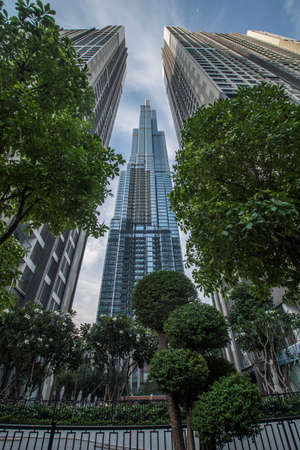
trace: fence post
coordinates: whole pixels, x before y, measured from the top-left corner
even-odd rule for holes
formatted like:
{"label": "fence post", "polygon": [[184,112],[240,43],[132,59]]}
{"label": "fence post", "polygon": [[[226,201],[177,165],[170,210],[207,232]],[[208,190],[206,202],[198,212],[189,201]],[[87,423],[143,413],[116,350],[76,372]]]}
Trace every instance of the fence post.
{"label": "fence post", "polygon": [[52,420],[50,432],[49,442],[48,445],[48,449],[46,450],[52,450],[52,449],[54,438],[55,433],[56,429],[56,424],[54,420]]}
{"label": "fence post", "polygon": [[49,438],[48,449],[46,450],[52,450],[53,443],[56,429],[56,413],[57,401],[57,397],[55,400],[53,413],[52,416],[50,434]]}

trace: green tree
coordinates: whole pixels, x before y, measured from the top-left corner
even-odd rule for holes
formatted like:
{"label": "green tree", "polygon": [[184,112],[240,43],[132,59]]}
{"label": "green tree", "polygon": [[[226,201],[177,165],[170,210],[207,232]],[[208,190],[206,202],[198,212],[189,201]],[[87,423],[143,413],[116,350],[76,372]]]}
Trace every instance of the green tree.
{"label": "green tree", "polygon": [[[33,227],[48,223],[52,232],[58,234],[68,229],[79,227],[96,237],[103,235],[107,228],[99,219],[98,208],[110,192],[109,185],[111,179],[118,174],[118,166],[122,161],[121,155],[115,154],[113,150],[102,146],[99,137],[91,132],[94,127],[94,94],[88,83],[88,71],[76,53],[69,39],[60,37],[60,30],[53,18],[55,13],[48,4],[43,5],[41,1],[31,4],[29,0],[18,0],[16,4],[17,16],[9,17],[0,0],[0,149],[0,246],[9,240],[21,222],[26,223]],[[0,266],[5,273],[0,279],[10,277],[9,284],[0,286],[2,290],[16,280],[15,273]],[[21,252],[11,240],[9,246],[14,247],[9,265],[13,267],[16,255]]]}
{"label": "green tree", "polygon": [[105,315],[101,315],[98,322],[91,327],[85,325],[82,329],[82,334],[86,342],[86,356],[93,367],[103,372],[106,380],[105,400],[120,400],[121,396],[128,394],[128,385],[129,379],[132,373],[139,368],[143,368],[145,363],[149,361],[153,355],[157,347],[157,341],[156,336],[139,324],[133,319],[124,315],[109,317]]}
{"label": "green tree", "polygon": [[217,446],[222,446],[230,441],[236,436],[241,439],[245,436],[250,437],[254,437],[259,431],[259,426],[257,423],[261,416],[262,406],[262,400],[257,386],[251,382],[246,375],[235,374],[221,379],[215,382],[210,391],[201,395],[195,406],[193,413],[193,427],[198,433],[201,444],[201,449],[206,450],[216,450]]}
{"label": "green tree", "polygon": [[132,307],[138,321],[144,325],[154,330],[159,334],[163,334],[163,330],[164,324],[170,313],[177,307],[197,299],[197,292],[192,282],[182,273],[174,271],[156,271],[147,275],[138,281],[133,294]]}
{"label": "green tree", "polygon": [[[231,290],[230,295],[231,306],[228,318],[236,339],[242,350],[246,352],[249,359],[255,368],[258,377],[261,381],[265,392],[270,393],[279,393],[292,390],[289,377],[291,365],[288,363],[281,366],[279,357],[283,351],[286,355],[286,359],[291,361],[295,358],[288,351],[288,345],[296,341],[293,331],[300,328],[300,319],[299,314],[287,313],[273,305],[270,293],[267,297],[262,298],[257,295],[255,288],[248,283],[243,282],[237,285]],[[257,352],[261,354],[261,359],[257,360]]]}
{"label": "green tree", "polygon": [[60,367],[65,366],[75,368],[80,364],[82,353],[82,347],[78,332],[72,320],[72,314],[61,315],[60,313],[42,310],[36,303],[28,303],[24,306],[16,306],[12,309],[3,310],[3,317],[0,323],[0,345],[1,349],[0,362],[10,373],[9,381],[3,388],[2,395],[9,397],[18,397],[31,393],[42,384],[49,375],[57,373]]}
{"label": "green tree", "polygon": [[196,397],[200,392],[205,390],[206,385],[208,378],[209,370],[205,358],[198,352],[182,348],[176,349],[169,348],[169,349],[158,351],[151,360],[150,371],[150,379],[157,383],[164,393],[174,396],[176,402],[185,406],[187,414],[187,428],[188,432],[187,439],[187,450],[195,449],[194,445],[193,432],[191,426],[192,406]]}
{"label": "green tree", "polygon": [[103,398],[104,396],[105,386],[106,382],[104,373],[98,369],[96,369],[87,364],[88,360],[75,370],[73,370],[67,367],[63,367],[58,373],[55,381],[56,393],[56,397],[58,400],[63,388],[63,393],[62,400],[66,401],[71,400],[76,400],[81,392],[81,401],[85,401],[90,396],[92,402],[95,396]]}
{"label": "green tree", "polygon": [[[187,382],[180,384],[176,379],[176,373],[171,371],[166,376],[171,378],[174,377],[174,388],[177,383],[180,388],[180,396],[176,396],[177,401],[184,406],[186,411],[187,433],[187,450],[194,450],[195,447],[192,426],[192,411],[194,403],[198,395],[208,390],[214,381],[220,377],[234,372],[233,366],[222,358],[219,354],[220,349],[225,347],[229,340],[228,331],[228,327],[221,313],[211,306],[203,303],[194,302],[177,308],[171,313],[164,325],[165,336],[167,340],[177,351],[190,352],[203,360],[207,371],[206,377],[204,377],[198,364],[198,382],[192,383]],[[182,363],[182,370],[184,374],[189,372],[189,364],[184,368]],[[197,380],[196,366],[195,368],[195,380]],[[172,382],[166,379],[167,383]],[[158,382],[156,378],[153,379]]]}
{"label": "green tree", "polygon": [[283,286],[288,288],[290,296],[297,295],[300,278],[300,186],[298,181],[300,174],[300,106],[291,103],[282,86],[261,84],[255,87],[240,89],[235,99],[223,99],[207,107],[201,107],[192,119],[187,120],[182,135],[182,146],[177,155],[174,176],[174,189],[171,195],[171,203],[182,229],[189,234],[187,246],[188,263],[195,266],[195,280],[209,293],[235,283],[240,279],[247,279],[258,285]]}
{"label": "green tree", "polygon": [[[164,335],[164,324],[170,313],[177,307],[196,300],[197,296],[196,290],[192,282],[182,273],[173,271],[157,271],[149,274],[138,282],[133,293],[132,303],[132,307],[138,321],[155,331],[158,335],[159,343],[159,350],[167,349],[167,342]],[[184,443],[182,431],[180,411],[177,399],[173,393],[168,393],[168,408],[174,446],[175,450],[182,450],[184,447]]]}
{"label": "green tree", "polygon": [[197,351],[204,354],[215,349],[224,348],[229,342],[228,327],[222,314],[213,307],[207,304],[195,302],[180,307],[174,310],[169,316],[164,325],[164,329],[167,340],[172,347],[179,348],[185,348]]}

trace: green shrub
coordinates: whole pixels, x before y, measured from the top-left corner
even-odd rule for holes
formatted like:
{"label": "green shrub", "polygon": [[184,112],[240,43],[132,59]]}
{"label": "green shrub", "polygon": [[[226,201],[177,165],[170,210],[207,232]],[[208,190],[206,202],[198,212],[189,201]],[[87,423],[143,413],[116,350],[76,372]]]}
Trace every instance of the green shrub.
{"label": "green shrub", "polygon": [[66,405],[48,406],[38,403],[31,405],[8,403],[4,403],[0,404],[0,423],[15,423],[50,424],[53,417],[58,424],[89,424],[110,425],[110,424],[119,425],[166,424],[169,422],[168,416],[167,403],[163,402],[133,403],[129,403],[111,404],[99,406],[78,406]]}

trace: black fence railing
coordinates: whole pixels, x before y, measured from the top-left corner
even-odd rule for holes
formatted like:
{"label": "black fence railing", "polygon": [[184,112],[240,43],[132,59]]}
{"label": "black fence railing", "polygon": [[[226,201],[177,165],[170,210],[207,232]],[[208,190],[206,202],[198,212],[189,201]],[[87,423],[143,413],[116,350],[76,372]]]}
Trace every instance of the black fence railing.
{"label": "black fence railing", "polygon": [[[65,426],[52,424],[51,426],[0,425],[0,450],[101,450],[173,450],[170,427],[165,425],[149,426]],[[300,450],[300,417],[298,418],[284,418],[262,422],[260,432],[253,441],[249,439],[241,440],[237,438],[223,447],[227,450]],[[196,437],[196,450],[201,450],[198,439]]]}

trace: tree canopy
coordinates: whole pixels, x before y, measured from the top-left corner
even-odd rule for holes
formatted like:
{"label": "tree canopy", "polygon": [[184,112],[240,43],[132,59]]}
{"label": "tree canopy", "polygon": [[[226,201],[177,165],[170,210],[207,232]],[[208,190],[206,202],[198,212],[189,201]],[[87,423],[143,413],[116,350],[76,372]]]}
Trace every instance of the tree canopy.
{"label": "tree canopy", "polygon": [[[246,352],[248,358],[255,369],[266,393],[285,392],[291,390],[289,373],[290,375],[291,365],[286,363],[295,360],[295,356],[289,352],[288,347],[297,341],[294,333],[300,326],[300,321],[299,314],[284,312],[281,308],[275,307],[272,301],[270,291],[269,296],[262,298],[255,295],[255,289],[248,283],[243,282],[234,287],[229,293],[231,305],[228,319],[237,341],[241,349]],[[285,352],[286,364],[279,358]],[[257,358],[257,352],[261,352],[262,360]]]}
{"label": "tree canopy", "polygon": [[212,306],[194,301],[178,307],[171,312],[164,324],[164,331],[166,339],[169,344],[169,348],[156,353],[151,362],[150,375],[163,391],[173,395],[177,403],[185,407],[187,428],[187,450],[194,450],[195,446],[192,428],[192,409],[197,396],[209,390],[212,384],[222,376],[232,374],[234,370],[233,366],[222,358],[219,354],[221,349],[229,342],[228,328],[223,315]]}
{"label": "tree canopy", "polygon": [[170,348],[157,352],[151,360],[150,373],[150,379],[157,383],[159,385],[163,392],[175,394],[178,399],[182,400],[188,396],[194,398],[202,391],[208,378],[209,372],[205,358],[197,352],[181,348],[176,349]]}
{"label": "tree canopy", "polygon": [[12,309],[3,310],[3,317],[0,323],[0,345],[1,349],[0,362],[7,369],[13,370],[12,375],[9,379],[9,383],[5,385],[2,394],[6,396],[20,396],[22,389],[31,393],[50,375],[57,372],[59,368],[63,366],[73,368],[77,368],[81,361],[82,353],[82,347],[78,332],[72,320],[72,314],[63,315],[58,312],[46,311],[31,301],[24,306],[17,305]]}
{"label": "tree canopy", "polygon": [[188,264],[197,266],[194,273],[196,282],[208,293],[236,283],[240,278],[248,279],[257,284],[262,283],[270,287],[283,286],[288,288],[290,294],[297,292],[300,279],[300,214],[300,187],[299,183],[300,167],[300,106],[291,103],[283,88],[273,85],[260,84],[254,87],[240,89],[234,99],[222,99],[207,107],[201,107],[193,118],[186,121],[182,136],[182,148],[177,152],[174,176],[174,189],[171,195],[171,203],[182,229],[189,234],[187,246]]}
{"label": "tree canopy", "polygon": [[157,347],[157,339],[155,335],[146,329],[129,316],[122,315],[111,317],[105,315],[101,315],[98,322],[92,326],[87,325],[81,326],[81,333],[85,341],[86,357],[92,364],[94,368],[102,371],[104,376],[107,381],[106,385],[105,400],[120,400],[121,395],[127,395],[129,378],[138,367],[143,368],[145,363],[149,362]]}
{"label": "tree canopy", "polygon": [[195,302],[176,308],[169,316],[164,325],[164,329],[167,340],[172,347],[179,348],[186,348],[197,351],[204,354],[213,350],[225,347],[229,341],[228,327],[222,314],[209,304]]}
{"label": "tree canopy", "polygon": [[172,271],[156,271],[147,275],[137,283],[133,294],[132,303],[132,307],[138,320],[144,325],[154,330],[159,333],[163,333],[163,326],[169,315],[176,307],[181,306],[186,303],[194,301],[197,297],[196,289],[190,279],[180,272]]}
{"label": "tree canopy", "polygon": [[196,403],[193,413],[193,427],[198,433],[201,443],[205,445],[207,450],[216,450],[216,445],[220,446],[231,441],[233,437],[243,438],[244,436],[253,437],[259,432],[259,426],[257,423],[261,416],[262,404],[262,400],[257,386],[251,382],[248,376],[237,374],[222,378],[214,383],[210,391],[202,395]]}
{"label": "tree canopy", "polygon": [[[98,136],[92,133],[94,126],[94,93],[88,82],[88,72],[74,49],[70,40],[60,36],[60,30],[53,18],[55,13],[48,4],[43,5],[41,1],[31,4],[29,0],[18,0],[16,4],[17,16],[9,17],[0,1],[0,150],[0,205],[1,229],[0,245],[12,235],[20,221],[30,223],[33,228],[47,222],[52,232],[57,235],[67,229],[79,227],[95,236],[102,235],[106,228],[105,224],[99,222],[98,206],[102,204],[109,192],[109,182],[118,172],[118,165],[123,159],[111,149],[103,147]],[[9,222],[4,218],[12,218]]]}

